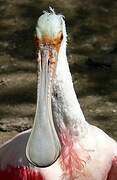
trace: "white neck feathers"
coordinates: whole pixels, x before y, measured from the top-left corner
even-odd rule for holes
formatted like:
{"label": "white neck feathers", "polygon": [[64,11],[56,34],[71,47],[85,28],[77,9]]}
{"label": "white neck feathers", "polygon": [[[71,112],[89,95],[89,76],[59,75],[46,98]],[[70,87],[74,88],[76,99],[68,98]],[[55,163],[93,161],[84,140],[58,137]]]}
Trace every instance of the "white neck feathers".
{"label": "white neck feathers", "polygon": [[56,72],[56,77],[54,82],[53,95],[52,99],[53,111],[53,115],[57,125],[59,127],[63,126],[68,128],[74,135],[83,136],[86,132],[87,127],[88,123],[86,122],[78,101],[74,89],[72,81],[72,79],[68,64],[66,54],[66,34],[65,23],[63,19],[63,34],[64,36],[59,53],[58,62]]}

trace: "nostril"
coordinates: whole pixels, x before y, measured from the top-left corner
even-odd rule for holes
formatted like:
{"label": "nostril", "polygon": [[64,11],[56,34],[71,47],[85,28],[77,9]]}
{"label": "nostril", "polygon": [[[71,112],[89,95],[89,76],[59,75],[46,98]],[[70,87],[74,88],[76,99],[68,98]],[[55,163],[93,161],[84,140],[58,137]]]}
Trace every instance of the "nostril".
{"label": "nostril", "polygon": [[53,57],[51,58],[49,58],[48,63],[55,64],[56,63],[56,59]]}

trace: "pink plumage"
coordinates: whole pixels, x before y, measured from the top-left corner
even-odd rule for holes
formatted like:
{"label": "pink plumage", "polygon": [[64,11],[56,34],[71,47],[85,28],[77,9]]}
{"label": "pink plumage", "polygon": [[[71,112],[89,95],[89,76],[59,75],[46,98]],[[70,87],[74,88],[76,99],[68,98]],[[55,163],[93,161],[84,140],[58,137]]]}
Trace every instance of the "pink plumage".
{"label": "pink plumage", "polygon": [[117,156],[115,156],[112,162],[112,165],[109,173],[108,176],[107,180],[117,180]]}
{"label": "pink plumage", "polygon": [[44,179],[41,174],[37,171],[36,171],[33,169],[26,167],[12,167],[10,166],[8,167],[4,170],[0,170],[0,180],[44,180]]}

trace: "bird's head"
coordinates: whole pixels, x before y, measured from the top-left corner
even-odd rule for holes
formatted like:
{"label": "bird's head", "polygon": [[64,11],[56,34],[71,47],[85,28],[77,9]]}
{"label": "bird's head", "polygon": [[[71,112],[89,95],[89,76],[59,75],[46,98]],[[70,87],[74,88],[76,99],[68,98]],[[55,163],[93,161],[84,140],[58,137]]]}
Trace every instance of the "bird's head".
{"label": "bird's head", "polygon": [[63,20],[62,15],[56,15],[53,10],[51,13],[44,12],[44,14],[40,16],[40,18],[38,20],[36,30],[36,34],[37,40],[36,38],[37,43],[36,43],[39,48],[41,49],[41,45],[47,47],[45,46],[50,46],[50,47],[55,49],[58,53],[61,45],[61,43],[63,39]]}
{"label": "bird's head", "polygon": [[65,28],[65,24],[62,15],[56,15],[52,8],[50,13],[46,12],[44,12],[44,14],[39,17],[36,28],[36,44],[38,51],[38,55],[37,59],[39,70],[38,93],[37,106],[35,118],[34,123],[30,137],[27,144],[26,153],[27,156],[29,161],[33,164],[40,167],[46,167],[54,163],[60,154],[61,146],[55,126],[55,123],[53,119],[51,103],[52,89],[53,82],[55,75],[58,59],[59,54],[63,43],[64,42],[66,37]]}
{"label": "bird's head", "polygon": [[40,63],[40,68],[42,68],[44,63],[48,63],[48,70],[52,71],[51,72],[51,74],[53,77],[55,73],[58,60],[59,53],[61,49],[63,42],[65,42],[66,36],[65,23],[63,19],[63,16],[59,14],[60,15],[55,14],[54,10],[51,8],[50,7],[51,12],[49,13],[45,11],[44,10],[44,14],[39,17],[36,28],[36,33],[35,40],[38,54],[37,52],[38,59],[37,57],[37,61],[39,65]]}

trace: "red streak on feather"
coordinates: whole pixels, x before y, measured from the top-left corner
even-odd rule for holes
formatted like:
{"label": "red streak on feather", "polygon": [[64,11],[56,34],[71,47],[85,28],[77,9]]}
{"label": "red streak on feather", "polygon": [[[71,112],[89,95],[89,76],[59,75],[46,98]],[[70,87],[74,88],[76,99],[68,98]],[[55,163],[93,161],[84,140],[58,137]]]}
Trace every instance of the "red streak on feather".
{"label": "red streak on feather", "polygon": [[28,167],[14,167],[8,166],[10,167],[6,167],[8,168],[4,170],[0,170],[0,180],[44,180],[44,179],[41,174],[37,171],[35,171],[32,167],[32,169]]}
{"label": "red streak on feather", "polygon": [[91,150],[87,150],[82,147],[79,144],[79,148],[77,150],[75,145],[78,144],[77,140],[67,131],[69,130],[64,130],[64,132],[60,133],[60,137],[62,145],[62,150],[60,158],[61,166],[64,172],[62,178],[63,179],[67,179],[67,178],[71,180],[76,179],[78,179],[79,176],[85,176],[84,168],[88,160],[92,159],[91,158],[89,154],[90,151],[93,151]]}

